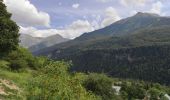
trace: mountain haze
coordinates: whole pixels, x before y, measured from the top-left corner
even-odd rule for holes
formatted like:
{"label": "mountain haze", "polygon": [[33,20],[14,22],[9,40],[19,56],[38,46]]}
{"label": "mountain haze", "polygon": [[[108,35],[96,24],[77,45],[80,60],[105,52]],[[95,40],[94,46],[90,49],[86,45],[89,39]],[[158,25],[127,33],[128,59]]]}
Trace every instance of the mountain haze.
{"label": "mountain haze", "polygon": [[53,45],[68,41],[70,40],[65,38],[64,38],[61,36],[57,34],[55,35],[44,38],[37,37],[33,37],[29,35],[25,34],[21,34],[20,37],[20,45],[27,48],[31,51],[33,52],[34,50],[34,52],[47,47],[53,46]]}
{"label": "mountain haze", "polygon": [[31,35],[24,34],[20,34],[20,39],[19,37],[20,41],[20,45],[24,47],[28,48],[40,42],[43,38],[36,37],[32,37]]}
{"label": "mountain haze", "polygon": [[37,43],[37,44],[30,47],[29,46],[29,50],[33,52],[46,48],[63,42],[69,41],[69,39],[64,38],[61,36],[57,34],[56,35],[50,36],[41,40],[41,42]]}

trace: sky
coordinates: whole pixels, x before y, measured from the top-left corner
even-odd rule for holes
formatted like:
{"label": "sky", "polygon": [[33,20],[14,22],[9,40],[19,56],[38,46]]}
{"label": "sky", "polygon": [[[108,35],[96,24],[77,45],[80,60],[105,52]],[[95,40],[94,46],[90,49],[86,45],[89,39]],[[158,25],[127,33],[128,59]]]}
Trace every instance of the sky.
{"label": "sky", "polygon": [[64,38],[68,38],[73,39],[83,34],[84,33],[93,31],[107,26],[115,22],[124,18],[129,17],[134,15],[138,12],[142,12],[153,13],[158,14],[162,16],[170,16],[170,0],[4,0],[4,3],[7,7],[8,12],[12,13],[12,20],[13,20],[17,23],[20,28],[20,33],[23,34],[28,34],[34,37],[47,37],[53,35],[58,34],[64,37]]}

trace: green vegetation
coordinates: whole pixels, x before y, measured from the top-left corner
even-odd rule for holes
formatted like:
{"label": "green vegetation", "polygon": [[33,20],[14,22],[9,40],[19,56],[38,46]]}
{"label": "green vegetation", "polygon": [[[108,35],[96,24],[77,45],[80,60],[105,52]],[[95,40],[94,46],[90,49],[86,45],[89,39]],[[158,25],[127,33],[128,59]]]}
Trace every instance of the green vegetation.
{"label": "green vegetation", "polygon": [[1,51],[0,57],[1,57],[7,53],[11,51],[16,49],[18,45],[19,41],[19,33],[18,35],[19,30],[18,27],[15,22],[10,19],[11,18],[11,14],[6,11],[6,7],[2,2],[2,0],[0,2],[0,53]]}
{"label": "green vegetation", "polygon": [[165,86],[161,86],[160,84],[155,84],[148,82],[139,81],[129,80],[122,80],[124,81],[115,82],[115,85],[117,85],[121,87],[120,94],[120,95],[123,99],[124,100],[133,100],[140,99],[140,100],[145,98],[147,100],[166,100],[169,99],[165,97],[165,94],[169,93],[168,90],[169,92],[169,88]]}
{"label": "green vegetation", "polygon": [[170,61],[169,63],[170,57],[170,45],[154,45],[152,46],[144,46],[131,48],[111,49],[102,49],[90,50],[86,50],[75,52],[71,52],[65,51],[59,54],[57,60],[60,60],[65,59],[65,61],[72,61],[73,65],[71,68],[71,71],[83,72],[87,73],[88,72],[101,73],[103,72],[113,77],[128,79],[138,79],[146,81],[155,82],[157,82],[163,84],[170,85],[170,79],[169,81],[170,71]]}
{"label": "green vegetation", "polygon": [[[0,85],[0,89],[5,94],[0,93],[0,99],[11,99],[18,100],[22,99],[35,100],[40,99],[61,100],[65,99],[66,100],[126,100],[141,99],[149,97],[153,100],[159,100],[156,98],[165,98],[161,100],[166,100],[164,94],[170,94],[170,88],[168,87],[157,84],[145,82],[129,80],[122,80],[110,78],[103,74],[99,74],[91,73],[87,74],[79,73],[69,73],[69,69],[72,64],[61,61],[53,61],[43,57],[34,57],[28,52],[24,49],[20,48],[19,49],[10,53],[0,61],[0,78],[2,85]],[[12,62],[8,59],[13,59],[13,57],[22,59],[21,62],[25,62],[25,64],[16,65],[15,69],[11,68],[11,64]],[[122,88],[118,92],[111,86],[118,86]],[[36,63],[29,64],[30,61],[31,63],[33,58]],[[35,65],[37,67],[31,67]],[[10,88],[14,86],[16,88]],[[16,60],[15,63],[19,61]]]}
{"label": "green vegetation", "polygon": [[50,100],[88,100],[99,100],[100,98],[97,99],[95,95],[92,94],[87,92],[82,86],[80,82],[80,79],[78,78],[73,74],[72,75],[68,73],[69,64],[68,64],[64,62],[56,62],[50,61],[46,66],[35,73],[34,77],[30,80],[28,88],[28,92],[29,91],[27,95],[28,99],[33,100],[41,99]]}
{"label": "green vegetation", "polygon": [[[30,67],[32,69],[36,69],[37,66],[39,66],[37,62],[39,60],[35,57],[33,57],[31,53],[27,50],[23,48],[18,48],[18,49],[9,53],[7,57],[4,57],[4,59],[8,61],[9,63],[10,61],[10,69],[18,71],[21,70],[25,70],[23,69]],[[25,68],[23,68],[24,66]]]}
{"label": "green vegetation", "polygon": [[91,92],[96,94],[97,95],[102,97],[102,100],[111,100],[115,99],[116,96],[114,95],[115,93],[114,89],[112,87],[112,83],[113,83],[112,79],[106,76],[107,75],[93,74],[89,74],[85,80],[83,84],[85,88],[89,91],[91,91]]}
{"label": "green vegetation", "polygon": [[[0,72],[0,80],[4,80],[9,83],[10,82],[9,86],[2,85],[0,89],[4,90],[5,93],[0,96],[1,99],[9,99],[20,100],[24,99],[33,100],[41,99],[60,100],[64,100],[62,99],[69,100],[129,100],[146,98],[146,97],[150,96],[151,100],[159,100],[154,98],[167,98],[163,95],[168,94],[170,94],[170,88],[165,86],[160,86],[162,85],[146,82],[137,81],[129,80],[122,80],[110,78],[103,74],[94,74],[96,73],[85,75],[87,74],[77,73],[70,73],[68,70],[70,66],[70,64],[62,61],[56,61],[58,62],[50,61],[43,61],[44,63],[44,67],[41,67],[35,70],[29,69],[24,69],[28,71],[20,72],[15,72],[15,70],[9,70],[2,68]],[[112,86],[117,86],[121,87],[120,91],[117,93]],[[10,88],[11,86],[15,86],[16,88],[11,90]],[[1,61],[2,64],[5,65],[6,61]],[[5,95],[5,94],[9,94],[12,93],[12,95]]]}

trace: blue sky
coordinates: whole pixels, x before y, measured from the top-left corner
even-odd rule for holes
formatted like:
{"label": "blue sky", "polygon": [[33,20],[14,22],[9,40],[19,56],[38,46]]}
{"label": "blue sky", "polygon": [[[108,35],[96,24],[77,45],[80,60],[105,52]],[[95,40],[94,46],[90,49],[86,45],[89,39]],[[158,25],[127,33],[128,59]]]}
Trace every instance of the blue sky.
{"label": "blue sky", "polygon": [[158,14],[162,16],[169,16],[170,14],[170,0],[4,0],[4,2],[7,6],[8,11],[12,13],[13,14],[12,19],[16,21],[20,27],[20,32],[23,34],[29,34],[36,37],[45,37],[56,34],[60,34],[62,36],[66,38],[70,38],[72,39],[79,36],[84,33],[87,32],[93,31],[97,29],[102,28],[115,22],[119,20],[133,15],[138,12],[145,12],[154,13]]}
{"label": "blue sky", "polygon": [[[41,10],[49,13],[51,17],[51,21],[55,23],[51,23],[52,27],[58,27],[67,25],[68,23],[72,23],[74,21],[78,19],[84,20],[88,19],[86,20],[92,21],[96,16],[94,15],[102,15],[102,14],[107,7],[113,6],[113,4],[119,3],[117,2],[112,2],[112,5],[110,2],[106,3],[101,2],[97,2],[94,0],[50,0],[50,3],[48,0],[48,3],[46,2],[47,0],[41,0],[41,4],[39,0],[31,0],[32,3]],[[76,8],[71,7],[75,4],[78,4],[79,6],[80,7]],[[118,5],[117,8],[119,7]]]}

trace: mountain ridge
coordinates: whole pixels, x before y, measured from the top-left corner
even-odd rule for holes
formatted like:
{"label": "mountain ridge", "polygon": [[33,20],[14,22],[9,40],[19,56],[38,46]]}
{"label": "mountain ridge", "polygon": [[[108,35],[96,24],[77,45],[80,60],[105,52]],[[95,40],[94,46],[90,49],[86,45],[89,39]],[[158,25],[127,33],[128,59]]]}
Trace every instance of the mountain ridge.
{"label": "mountain ridge", "polygon": [[60,35],[56,34],[57,35],[50,36],[45,38],[40,42],[35,45],[34,45],[30,47],[29,48],[30,51],[33,52],[37,51],[41,49],[49,47],[54,45],[57,44],[69,41],[71,39],[64,38]]}
{"label": "mountain ridge", "polygon": [[[37,37],[32,37],[31,35],[25,34],[20,33],[20,37],[19,38],[21,47],[22,46],[28,48],[31,46],[36,44],[40,42],[43,38]],[[31,41],[31,42],[30,43],[30,41]]]}
{"label": "mountain ridge", "polygon": [[31,35],[25,34],[21,34],[20,37],[20,45],[26,48],[28,48],[31,52],[35,51],[39,51],[37,50],[42,49],[53,45],[56,44],[68,41],[71,39],[64,38],[60,35],[56,34],[48,37],[32,37]]}
{"label": "mountain ridge", "polygon": [[53,51],[57,51],[60,49],[72,48],[77,47],[75,48],[80,48],[87,45],[105,40],[106,40],[111,37],[120,37],[125,35],[130,34],[138,30],[144,29],[147,28],[151,28],[164,26],[165,27],[170,25],[170,18],[166,17],[162,17],[158,15],[147,13],[142,13],[140,12],[134,15],[134,16],[123,19],[118,21],[114,23],[109,26],[107,26],[104,28],[98,30],[92,31],[94,32],[85,33],[79,37],[75,38],[75,39],[68,42],[63,43],[52,46],[48,48],[46,48],[37,52],[32,52],[36,55],[43,54],[43,52],[45,53]]}

